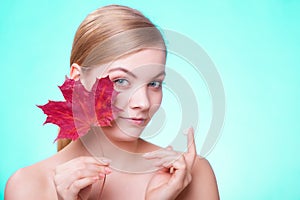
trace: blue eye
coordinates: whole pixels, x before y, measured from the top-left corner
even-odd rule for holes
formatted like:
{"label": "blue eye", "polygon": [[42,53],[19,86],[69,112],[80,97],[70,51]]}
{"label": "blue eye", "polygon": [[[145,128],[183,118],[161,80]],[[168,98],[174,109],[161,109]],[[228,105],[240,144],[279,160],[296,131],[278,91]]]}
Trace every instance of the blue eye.
{"label": "blue eye", "polygon": [[117,79],[112,82],[114,82],[116,86],[123,87],[125,87],[129,85],[129,82],[125,79]]}
{"label": "blue eye", "polygon": [[162,83],[158,81],[153,81],[149,83],[149,86],[152,87],[156,88],[160,88]]}

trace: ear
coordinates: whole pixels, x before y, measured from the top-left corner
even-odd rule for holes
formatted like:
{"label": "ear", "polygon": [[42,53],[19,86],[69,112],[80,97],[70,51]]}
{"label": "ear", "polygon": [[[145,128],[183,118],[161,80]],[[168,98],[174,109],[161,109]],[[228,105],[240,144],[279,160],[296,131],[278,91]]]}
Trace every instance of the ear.
{"label": "ear", "polygon": [[73,63],[71,66],[70,73],[70,78],[75,80],[79,80],[79,79],[81,72],[81,68],[77,63]]}

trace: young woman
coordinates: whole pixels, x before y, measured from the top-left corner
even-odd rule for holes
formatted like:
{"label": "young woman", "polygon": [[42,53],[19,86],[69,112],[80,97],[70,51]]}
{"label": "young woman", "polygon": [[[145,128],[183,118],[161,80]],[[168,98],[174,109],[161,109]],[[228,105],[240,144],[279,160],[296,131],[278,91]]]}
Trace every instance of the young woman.
{"label": "young woman", "polygon": [[[77,30],[73,44],[70,62],[71,67],[70,78],[80,80],[86,89],[90,90],[97,78],[109,76],[118,92],[113,105],[120,110],[115,114],[112,126],[102,127],[93,134],[88,134],[81,139],[73,141],[60,140],[58,143],[60,151],[52,157],[28,167],[18,170],[8,181],[5,192],[5,199],[11,200],[18,199],[42,199],[46,200],[61,199],[71,200],[84,199],[106,199],[113,200],[126,199],[131,200],[138,199],[156,200],[187,199],[219,199],[217,186],[214,174],[207,160],[197,156],[192,127],[187,131],[188,147],[185,153],[174,152],[171,147],[161,148],[139,138],[141,133],[161,103],[162,97],[162,89],[161,85],[165,76],[166,48],[163,38],[155,26],[144,16],[136,10],[124,6],[112,5],[98,9],[87,16]],[[105,154],[110,156],[103,157],[103,150],[93,150],[92,154],[89,146],[97,146],[101,132],[109,140],[105,141],[127,153]],[[143,168],[138,163],[143,159],[150,162],[159,170],[151,170],[144,173],[133,173],[120,168],[133,169]],[[127,155],[143,155],[142,158],[136,159]]]}

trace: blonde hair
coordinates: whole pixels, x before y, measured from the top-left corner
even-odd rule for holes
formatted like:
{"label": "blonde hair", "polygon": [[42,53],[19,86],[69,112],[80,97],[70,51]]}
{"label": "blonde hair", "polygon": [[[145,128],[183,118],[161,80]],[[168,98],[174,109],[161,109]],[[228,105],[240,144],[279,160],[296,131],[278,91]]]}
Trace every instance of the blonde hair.
{"label": "blonde hair", "polygon": [[[70,65],[76,63],[84,68],[105,64],[125,55],[147,48],[155,47],[160,49],[166,51],[165,43],[160,32],[153,23],[140,12],[134,9],[125,6],[115,5],[110,5],[98,9],[88,15],[79,26],[75,35],[72,48],[70,60]],[[58,140],[57,149],[58,151],[62,149],[71,142],[71,140],[64,139]]]}

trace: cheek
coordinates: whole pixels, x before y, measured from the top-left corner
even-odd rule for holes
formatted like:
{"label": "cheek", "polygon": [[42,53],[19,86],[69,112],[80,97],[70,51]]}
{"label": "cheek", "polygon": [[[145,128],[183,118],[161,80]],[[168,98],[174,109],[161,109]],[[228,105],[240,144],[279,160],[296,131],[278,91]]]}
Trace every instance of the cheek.
{"label": "cheek", "polygon": [[119,107],[117,108],[122,109],[128,104],[130,93],[131,92],[126,91],[128,92],[121,91],[123,92],[119,92],[115,97],[113,102],[114,106]]}
{"label": "cheek", "polygon": [[153,92],[149,93],[149,96],[151,104],[150,112],[154,114],[159,108],[161,104],[162,100],[162,91],[158,92]]}
{"label": "cheek", "polygon": [[[125,108],[128,104],[131,96],[133,93],[133,91],[129,90],[125,91],[122,91],[118,93],[114,99],[113,105],[121,109]],[[153,110],[155,112],[158,110],[161,104],[162,100],[162,91],[151,91],[148,93],[148,97],[150,102],[151,110]]]}
{"label": "cheek", "polygon": [[155,91],[151,90],[148,92],[149,96],[149,97],[154,104],[161,104],[162,100],[162,96],[163,96],[162,90],[159,90]]}

